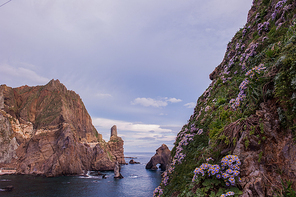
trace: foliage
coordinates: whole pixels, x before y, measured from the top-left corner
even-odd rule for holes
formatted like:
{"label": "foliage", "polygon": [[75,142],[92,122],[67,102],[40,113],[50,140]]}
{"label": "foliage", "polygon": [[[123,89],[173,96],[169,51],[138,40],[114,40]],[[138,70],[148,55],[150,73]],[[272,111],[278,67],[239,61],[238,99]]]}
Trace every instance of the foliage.
{"label": "foliage", "polygon": [[[170,196],[177,194],[181,196],[220,196],[228,191],[225,182],[212,176],[199,176],[192,182],[193,173],[196,166],[202,166],[207,157],[212,157],[216,162],[233,150],[239,138],[239,134],[231,136],[226,132],[230,125],[238,124],[237,128],[241,128],[237,133],[248,131],[243,140],[246,150],[250,145],[250,139],[256,139],[259,145],[266,143],[267,136],[264,129],[264,123],[261,119],[254,125],[240,124],[254,115],[259,108],[261,103],[271,100],[275,103],[282,130],[284,128],[296,131],[296,54],[296,19],[292,19],[296,13],[296,9],[290,10],[285,6],[295,2],[291,0],[274,2],[270,0],[263,0],[254,13],[250,16],[246,25],[238,31],[229,44],[223,61],[217,68],[218,73],[210,86],[199,98],[193,115],[183,127],[178,136],[182,134],[194,134],[193,140],[184,145],[180,153],[178,147],[182,139],[177,137],[171,156],[181,153],[185,155],[180,163],[174,164],[174,170],[164,176],[167,184],[160,184],[164,196]],[[291,189],[291,183],[286,182],[284,191],[287,196],[294,194]],[[260,150],[257,162],[261,162],[264,152]],[[240,191],[238,187],[229,188],[238,195]],[[191,128],[198,128],[203,130],[202,135],[197,135],[198,131]],[[284,8],[288,10],[284,12]]]}

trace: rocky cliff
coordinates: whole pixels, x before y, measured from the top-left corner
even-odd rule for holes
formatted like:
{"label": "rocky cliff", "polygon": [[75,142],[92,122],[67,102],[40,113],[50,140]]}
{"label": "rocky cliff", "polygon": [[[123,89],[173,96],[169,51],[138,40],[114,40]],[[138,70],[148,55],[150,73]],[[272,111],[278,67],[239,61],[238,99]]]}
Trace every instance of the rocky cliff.
{"label": "rocky cliff", "polygon": [[295,196],[296,182],[296,134],[295,130],[296,114],[296,0],[254,0],[245,26],[238,31],[229,43],[223,60],[210,75],[212,82],[206,90],[199,98],[193,114],[178,134],[172,153],[173,160],[169,168],[163,175],[162,184],[154,191],[154,196],[241,196],[245,197],[258,196]]}
{"label": "rocky cliff", "polygon": [[[117,160],[109,146],[102,138],[101,134],[98,133],[92,124],[91,119],[80,97],[73,91],[66,90],[66,87],[57,80],[51,80],[47,85],[34,87],[24,86],[17,88],[11,88],[4,85],[0,85],[0,129],[1,133],[0,138],[0,165],[5,166],[15,167],[18,173],[31,174],[43,174],[47,176],[53,176],[71,174],[80,174],[87,170],[113,170]],[[116,147],[123,150],[123,142]]]}

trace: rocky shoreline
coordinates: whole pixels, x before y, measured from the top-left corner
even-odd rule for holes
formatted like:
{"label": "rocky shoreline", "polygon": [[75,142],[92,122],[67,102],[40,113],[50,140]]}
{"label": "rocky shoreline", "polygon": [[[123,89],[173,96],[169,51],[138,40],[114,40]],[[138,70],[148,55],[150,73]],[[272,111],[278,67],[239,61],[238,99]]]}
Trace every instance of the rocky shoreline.
{"label": "rocky shoreline", "polygon": [[17,174],[27,174],[44,175],[49,177],[53,176],[68,175],[78,175],[90,170],[103,171],[114,170],[116,162],[120,164],[125,164],[123,146],[123,140],[117,134],[117,129],[114,125],[111,130],[111,136],[109,142],[104,141],[93,125],[90,117],[79,95],[72,91],[66,89],[66,87],[57,80],[52,80],[44,86],[33,86],[35,87],[24,86],[16,88],[12,88],[5,85],[0,85],[0,167],[11,167],[15,168]]}

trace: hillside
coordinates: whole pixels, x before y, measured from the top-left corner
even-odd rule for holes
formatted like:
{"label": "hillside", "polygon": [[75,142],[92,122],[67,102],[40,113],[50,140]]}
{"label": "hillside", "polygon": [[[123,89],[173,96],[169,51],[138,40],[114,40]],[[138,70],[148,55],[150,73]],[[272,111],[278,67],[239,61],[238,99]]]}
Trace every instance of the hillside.
{"label": "hillside", "polygon": [[154,191],[154,196],[263,196],[295,196],[292,191],[296,189],[296,147],[295,143],[296,137],[295,128],[296,112],[296,0],[254,0],[251,10],[249,11],[246,25],[237,32],[229,44],[223,60],[209,76],[212,82],[203,94],[199,97],[193,114],[176,137],[175,146],[172,151],[173,160],[168,170],[163,173],[163,179],[161,185]]}
{"label": "hillside", "polygon": [[16,168],[17,172],[23,174],[40,174],[48,176],[53,176],[73,174],[80,174],[88,170],[113,170],[116,162],[125,163],[123,156],[123,142],[121,138],[116,135],[108,143],[104,141],[93,125],[91,118],[78,94],[73,91],[67,90],[65,86],[57,80],[51,80],[47,85],[34,87],[24,86],[16,88],[12,88],[5,85],[0,85],[0,143],[0,166]]}

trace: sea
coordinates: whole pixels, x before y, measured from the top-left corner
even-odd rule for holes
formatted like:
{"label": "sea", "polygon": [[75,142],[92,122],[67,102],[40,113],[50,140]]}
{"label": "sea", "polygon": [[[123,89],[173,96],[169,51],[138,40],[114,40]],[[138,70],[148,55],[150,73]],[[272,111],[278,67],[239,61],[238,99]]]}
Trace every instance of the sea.
{"label": "sea", "polygon": [[[125,153],[125,157],[133,157],[134,161],[140,162],[140,164],[130,164],[121,166],[121,173],[124,178],[122,179],[114,179],[114,173],[111,171],[104,171],[103,174],[106,174],[105,179],[100,176],[64,176],[49,178],[40,176],[26,175],[6,175],[0,176],[0,189],[10,185],[11,185],[15,188],[11,191],[0,191],[0,196],[11,197],[81,197],[79,196],[88,197],[148,197],[153,196],[154,189],[160,184],[162,171],[160,170],[153,171],[144,169],[150,158],[156,153]],[[125,158],[127,164],[131,158]]]}

